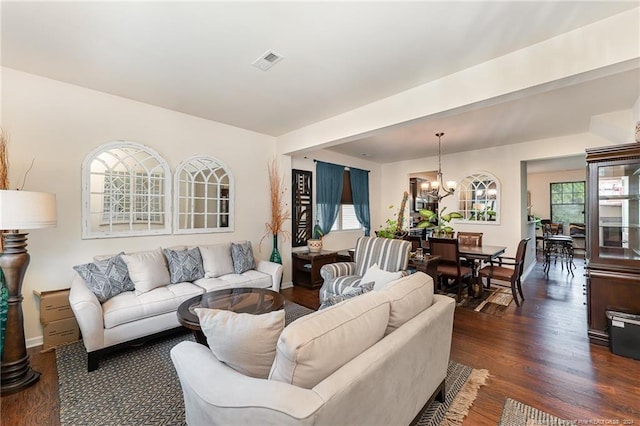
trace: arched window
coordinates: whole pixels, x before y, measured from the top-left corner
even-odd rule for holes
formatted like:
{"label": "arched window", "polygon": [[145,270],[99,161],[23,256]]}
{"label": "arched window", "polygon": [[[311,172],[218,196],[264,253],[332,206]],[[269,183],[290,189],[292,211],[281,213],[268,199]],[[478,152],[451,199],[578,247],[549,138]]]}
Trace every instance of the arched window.
{"label": "arched window", "polygon": [[233,221],[234,216],[233,195],[234,181],[230,170],[220,161],[214,158],[206,156],[194,156],[182,162],[178,167],[175,173],[175,200],[174,233],[229,232],[234,230]]}
{"label": "arched window", "polygon": [[456,191],[458,195],[459,207],[459,212],[465,217],[462,220],[475,223],[483,223],[500,224],[500,185],[498,180],[494,176],[487,172],[478,172],[465,177],[460,183]]}
{"label": "arched window", "polygon": [[127,141],[117,141],[102,145],[87,155],[83,163],[82,179],[83,183],[83,225],[82,233],[83,238],[104,238],[161,234],[167,234],[171,232],[170,226],[171,220],[168,197],[171,192],[170,170],[167,164],[159,154],[144,145]]}

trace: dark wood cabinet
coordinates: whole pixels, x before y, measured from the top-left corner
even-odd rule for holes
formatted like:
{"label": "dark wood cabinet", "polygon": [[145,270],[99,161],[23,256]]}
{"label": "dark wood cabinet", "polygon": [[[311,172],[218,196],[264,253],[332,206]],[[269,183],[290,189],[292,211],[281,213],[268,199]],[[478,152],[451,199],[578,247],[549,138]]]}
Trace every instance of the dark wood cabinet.
{"label": "dark wood cabinet", "polygon": [[322,286],[323,280],[320,274],[320,270],[323,265],[337,262],[337,252],[323,251],[316,253],[305,251],[303,252],[292,252],[292,272],[293,284],[309,288],[318,288]]}
{"label": "dark wood cabinet", "polygon": [[640,314],[640,144],[634,143],[586,150],[588,179],[587,186],[587,277],[588,331],[590,342],[600,344],[609,345],[608,320],[606,316],[607,310],[636,314]]}

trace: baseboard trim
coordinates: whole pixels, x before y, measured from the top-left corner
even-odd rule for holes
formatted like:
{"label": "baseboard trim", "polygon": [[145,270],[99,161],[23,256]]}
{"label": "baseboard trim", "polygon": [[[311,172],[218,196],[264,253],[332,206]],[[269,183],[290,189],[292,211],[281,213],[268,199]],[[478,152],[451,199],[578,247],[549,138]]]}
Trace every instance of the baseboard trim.
{"label": "baseboard trim", "polygon": [[26,347],[29,348],[30,348],[43,345],[43,336],[39,336],[37,337],[26,339]]}

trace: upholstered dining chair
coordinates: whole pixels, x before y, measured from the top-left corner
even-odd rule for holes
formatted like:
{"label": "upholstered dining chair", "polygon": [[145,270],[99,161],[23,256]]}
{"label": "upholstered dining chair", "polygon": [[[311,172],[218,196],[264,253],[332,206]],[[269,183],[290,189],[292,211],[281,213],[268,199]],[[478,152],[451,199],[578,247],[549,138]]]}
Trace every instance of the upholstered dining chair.
{"label": "upholstered dining chair", "polygon": [[430,254],[440,256],[440,259],[437,268],[438,282],[437,287],[441,289],[441,285],[444,280],[454,279],[458,287],[457,300],[461,300],[462,287],[464,279],[469,279],[469,286],[472,273],[471,268],[462,265],[459,250],[459,241],[455,238],[442,238],[430,237],[429,242]]}
{"label": "upholstered dining chair", "polygon": [[517,306],[521,306],[517,294],[518,292],[523,302],[524,298],[521,282],[521,278],[524,268],[524,263],[526,251],[526,247],[531,238],[525,238],[519,242],[515,257],[501,256],[490,261],[489,265],[482,268],[477,272],[480,279],[485,278],[487,288],[490,288],[491,279],[510,282],[512,294]]}

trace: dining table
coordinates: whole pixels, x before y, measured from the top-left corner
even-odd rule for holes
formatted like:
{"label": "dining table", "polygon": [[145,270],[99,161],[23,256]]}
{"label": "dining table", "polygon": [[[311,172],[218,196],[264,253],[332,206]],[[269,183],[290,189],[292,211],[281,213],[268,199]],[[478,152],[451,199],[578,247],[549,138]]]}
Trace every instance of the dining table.
{"label": "dining table", "polygon": [[567,270],[573,277],[574,273],[573,270],[575,267],[573,260],[573,239],[571,236],[560,234],[546,234],[543,239],[544,241],[544,265],[543,269],[546,274],[548,274],[550,268],[552,255],[554,258],[554,266],[559,258],[560,260],[562,269],[564,269],[564,265],[566,262]]}
{"label": "dining table", "polygon": [[502,246],[484,245],[479,246],[473,245],[459,245],[459,252],[460,256],[470,261],[470,265],[472,273],[472,284],[471,288],[472,292],[471,296],[475,298],[481,298],[483,295],[484,287],[478,274],[479,269],[482,262],[488,262],[496,258],[501,255],[506,251],[506,247]]}
{"label": "dining table", "polygon": [[[506,250],[506,246],[482,245],[478,246],[474,245],[465,245],[459,244],[459,256],[469,261],[472,273],[472,279],[470,289],[470,296],[477,298],[481,298],[483,295],[483,291],[484,287],[478,275],[479,268],[482,262],[488,262],[503,254]],[[423,248],[428,251],[428,240],[423,241]]]}

